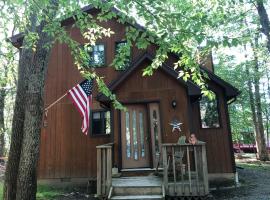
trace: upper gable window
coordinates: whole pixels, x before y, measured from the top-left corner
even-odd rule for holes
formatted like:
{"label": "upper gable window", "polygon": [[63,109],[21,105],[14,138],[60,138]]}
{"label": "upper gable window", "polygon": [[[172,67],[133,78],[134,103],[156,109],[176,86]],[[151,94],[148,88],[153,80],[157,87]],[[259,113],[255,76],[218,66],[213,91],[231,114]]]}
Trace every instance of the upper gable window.
{"label": "upper gable window", "polygon": [[218,103],[217,96],[214,92],[214,96],[215,98],[210,100],[207,96],[203,96],[200,101],[200,108],[201,126],[203,128],[219,128],[220,126],[219,114],[218,109]]}
{"label": "upper gable window", "polygon": [[90,59],[89,60],[88,65],[89,63],[89,67],[103,67],[105,64],[105,45],[103,44],[95,44],[97,45],[93,46],[88,50]]}
{"label": "upper gable window", "polygon": [[115,55],[118,56],[117,62],[118,68],[116,69],[120,70],[124,70],[127,69],[130,63],[130,50],[128,49],[129,47],[127,45],[127,41],[119,41],[121,42],[116,42],[115,45]]}

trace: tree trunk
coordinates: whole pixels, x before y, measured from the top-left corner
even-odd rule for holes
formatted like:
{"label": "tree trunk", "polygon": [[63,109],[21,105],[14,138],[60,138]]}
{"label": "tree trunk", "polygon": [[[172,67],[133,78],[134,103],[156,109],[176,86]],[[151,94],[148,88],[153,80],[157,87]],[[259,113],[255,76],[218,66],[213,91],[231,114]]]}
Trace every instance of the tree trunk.
{"label": "tree trunk", "polygon": [[16,200],[28,200],[35,199],[36,191],[36,170],[39,156],[40,136],[43,112],[43,98],[45,79],[45,74],[47,70],[48,60],[50,52],[49,49],[44,47],[52,39],[46,33],[42,33],[42,26],[38,29],[38,33],[41,39],[39,41],[37,45],[37,50],[33,58],[30,68],[32,72],[30,76],[26,93],[25,118],[24,127],[24,136],[22,146],[21,156],[20,163],[19,174],[17,182],[17,189]]}
{"label": "tree trunk", "polygon": [[[17,181],[17,185],[16,200],[36,200],[37,180],[37,166],[39,157],[40,149],[40,138],[44,105],[44,92],[45,80],[51,48],[46,46],[53,41],[53,37],[42,31],[48,22],[44,20],[41,23],[38,28],[37,33],[39,35],[39,39],[37,43],[36,50],[33,56],[32,62],[30,66],[31,75],[29,77],[28,86],[26,92],[25,112],[24,129],[24,137],[22,143],[22,147],[19,167],[19,171]],[[52,0],[49,10],[52,12],[49,14],[52,20],[55,15],[58,8],[57,3],[58,5],[58,0]],[[49,13],[43,13],[47,16]]]}
{"label": "tree trunk", "polygon": [[252,88],[252,79],[250,73],[250,72],[247,66],[246,67],[246,71],[248,83],[248,89],[250,104],[252,115],[252,119],[254,127],[254,131],[257,145],[257,151],[259,155],[259,157],[260,157],[261,147],[262,146],[258,145],[258,141],[260,141],[259,137],[259,133],[257,119],[256,113],[255,104],[254,96]]}
{"label": "tree trunk", "polygon": [[[33,53],[31,49],[23,48],[21,51],[18,69],[18,79],[16,96],[14,110],[12,125],[11,140],[10,148],[5,176],[4,190],[4,194],[3,196],[5,200],[15,200],[16,198],[17,178],[19,166],[20,157],[21,153],[21,148],[23,136],[23,132],[25,112],[25,92],[27,89],[27,85],[29,74],[30,74],[29,67],[31,63]],[[30,30],[34,30],[33,26]]]}
{"label": "tree trunk", "polygon": [[254,57],[254,85],[255,105],[257,113],[257,119],[258,135],[259,135],[257,143],[258,143],[258,146],[260,146],[259,151],[260,149],[259,156],[260,160],[264,161],[269,160],[269,158],[265,140],[264,127],[263,123],[262,110],[261,102],[260,85],[260,80],[258,56],[256,52],[256,48],[258,48],[258,39],[256,36],[255,40],[255,44],[251,44],[253,49]]}
{"label": "tree trunk", "polygon": [[267,39],[267,48],[270,54],[270,25],[269,18],[263,3],[263,0],[257,0],[256,2],[256,6],[258,13],[260,21],[260,23],[262,27],[261,31],[263,32],[261,33],[264,33]]}
{"label": "tree trunk", "polygon": [[[269,106],[266,108],[267,112],[267,145],[269,148],[269,133],[270,135],[269,130],[269,111],[270,103]],[[266,73],[267,79],[267,84],[268,98],[270,98],[270,83],[269,72],[267,69]]]}
{"label": "tree trunk", "polygon": [[4,113],[5,101],[6,91],[4,84],[3,84],[1,89],[0,92],[0,157],[3,157],[5,154],[5,133],[6,129],[5,128]]}

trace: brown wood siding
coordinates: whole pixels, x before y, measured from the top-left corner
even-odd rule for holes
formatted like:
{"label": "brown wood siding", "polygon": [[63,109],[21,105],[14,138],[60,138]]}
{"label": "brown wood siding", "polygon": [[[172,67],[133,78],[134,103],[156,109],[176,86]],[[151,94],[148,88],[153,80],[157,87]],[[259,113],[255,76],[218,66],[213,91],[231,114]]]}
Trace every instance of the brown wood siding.
{"label": "brown wood siding", "polygon": [[[180,135],[189,135],[188,106],[186,88],[175,80],[160,70],[157,70],[152,76],[148,77],[142,77],[142,69],[149,65],[149,62],[143,62],[139,68],[135,71],[123,82],[120,87],[116,89],[116,94],[119,100],[124,104],[131,104],[135,103],[144,104],[148,102],[154,101],[159,102],[160,111],[161,119],[161,125],[162,143],[172,143],[177,142]],[[118,123],[119,119],[119,115],[115,115],[115,126],[114,130],[115,151],[119,150],[119,135],[120,133]],[[172,133],[172,127],[168,124],[174,119],[172,118],[176,118],[184,124],[181,127],[182,131],[181,134],[176,133]],[[119,160],[118,156],[121,155],[116,153],[115,156],[115,160],[114,164],[117,165],[119,164]],[[175,109],[172,108],[171,103],[174,99],[178,103]],[[147,134],[150,134],[150,129]]]}
{"label": "brown wood siding", "polygon": [[[118,157],[120,148],[119,141],[120,132],[119,127],[119,111],[113,111],[113,135],[111,137],[95,137],[82,135],[81,126],[82,121],[79,114],[68,98],[64,98],[63,100],[49,110],[47,118],[48,127],[42,129],[41,136],[41,142],[40,157],[38,173],[40,179],[55,178],[75,178],[86,177],[90,178],[96,176],[96,146],[114,141],[114,165],[118,165],[121,158]],[[188,100],[185,87],[168,75],[159,70],[156,71],[152,77],[142,78],[142,69],[149,64],[145,62],[121,84],[116,93],[120,101],[125,103],[137,101],[158,101],[160,104],[160,109],[162,129],[161,129],[163,142],[173,143],[178,140],[179,134],[172,134],[172,128],[169,124],[175,116],[183,123],[182,127],[182,134],[189,134]],[[51,54],[45,88],[45,106],[49,105],[82,80],[82,78],[73,63],[73,59],[70,54],[70,51],[67,45],[56,43],[53,48]],[[228,137],[226,136],[227,132],[225,116],[223,107],[225,102],[221,101],[222,124],[223,128],[219,130],[208,130],[195,129],[198,134],[199,139],[207,142],[209,172],[231,172],[231,163]],[[120,24],[115,20],[112,20],[101,24],[105,27],[109,27],[116,33],[109,38],[105,38],[98,41],[106,44],[106,65],[109,66],[114,57],[115,49],[115,42],[124,40],[125,26]],[[97,73],[103,76],[106,83],[109,83],[117,77],[120,72],[111,67],[103,67],[96,69]],[[84,41],[77,29],[68,27],[71,37],[83,44]],[[132,60],[139,57],[144,51],[138,49],[134,47],[132,50]],[[95,85],[93,94],[94,98],[93,109],[101,109],[100,104],[95,99],[97,93],[97,89]],[[198,116],[198,108],[193,104],[193,116]],[[153,54],[157,47],[153,45],[146,50]],[[171,107],[172,100],[177,100],[177,105],[176,110]],[[194,117],[195,126],[198,125],[198,117]],[[175,58],[170,58],[169,63],[173,62]]]}
{"label": "brown wood siding", "polygon": [[[107,143],[111,141],[111,137],[95,137],[82,135],[81,126],[82,121],[79,114],[68,98],[64,98],[61,102],[51,108],[48,113],[47,120],[48,126],[42,129],[41,136],[40,161],[39,162],[38,174],[40,179],[55,178],[65,178],[96,177],[96,146]],[[45,106],[49,105],[64,94],[83,79],[74,64],[69,48],[64,44],[55,43],[51,53],[45,87]],[[106,83],[109,83],[117,77],[121,71],[116,71],[113,67],[109,67],[114,58],[115,50],[115,43],[124,39],[125,30],[125,26],[119,23],[115,20],[101,23],[102,26],[112,29],[115,33],[109,38],[103,38],[97,42],[105,44],[106,66],[96,69],[97,73],[103,76]],[[70,33],[71,37],[82,44],[85,42],[78,29],[68,26],[67,29]],[[95,99],[97,92],[97,88],[95,85],[93,96],[94,96],[93,109],[101,109],[100,104]],[[132,52],[132,59],[136,58],[144,52],[133,47]],[[112,113],[117,116],[117,111]],[[116,119],[115,123],[117,123],[117,117],[112,117]]]}
{"label": "brown wood siding", "polygon": [[208,163],[208,169],[209,173],[232,173],[234,170],[232,164],[232,158],[231,154],[232,152],[230,148],[230,138],[231,136],[228,127],[228,121],[226,113],[225,106],[227,106],[222,88],[217,86],[212,83],[208,84],[213,88],[217,95],[219,104],[218,106],[219,108],[220,122],[221,128],[201,128],[200,115],[199,106],[199,102],[193,104],[192,107],[193,113],[192,113],[194,132],[197,136],[199,140],[206,142],[207,159]]}

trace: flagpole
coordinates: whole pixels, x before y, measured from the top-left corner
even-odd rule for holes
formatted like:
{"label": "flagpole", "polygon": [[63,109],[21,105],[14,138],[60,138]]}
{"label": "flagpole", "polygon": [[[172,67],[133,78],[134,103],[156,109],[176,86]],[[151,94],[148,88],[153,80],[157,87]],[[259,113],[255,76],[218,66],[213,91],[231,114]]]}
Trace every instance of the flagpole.
{"label": "flagpole", "polygon": [[49,106],[45,108],[45,112],[46,112],[53,106],[61,100],[68,94],[66,93],[63,95],[55,101],[49,105]]}

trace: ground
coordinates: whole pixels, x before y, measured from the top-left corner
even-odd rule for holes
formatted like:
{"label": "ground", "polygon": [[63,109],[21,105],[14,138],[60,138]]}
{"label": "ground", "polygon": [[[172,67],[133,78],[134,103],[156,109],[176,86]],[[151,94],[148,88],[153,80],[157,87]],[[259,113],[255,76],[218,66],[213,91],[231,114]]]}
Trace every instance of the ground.
{"label": "ground", "polygon": [[215,191],[212,192],[214,199],[219,200],[239,200],[237,199],[246,200],[270,200],[270,162],[261,162],[256,160],[254,155],[250,154],[244,154],[240,159],[236,157],[237,170],[239,174],[240,183],[240,187],[230,189]]}
{"label": "ground", "polygon": [[[256,160],[254,155],[250,154],[245,154],[241,156],[237,155],[236,162],[237,166],[237,170],[239,174],[240,186],[235,188],[225,189],[213,191],[212,190],[213,200],[253,200],[270,200],[270,162],[261,162]],[[37,195],[37,200],[93,200],[95,195],[86,195],[86,188],[71,188],[59,189],[52,187],[45,186],[39,185]],[[2,199],[2,194],[3,178],[0,172],[0,199]]]}

